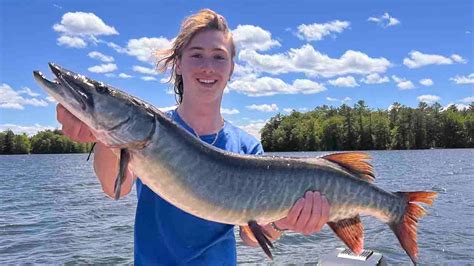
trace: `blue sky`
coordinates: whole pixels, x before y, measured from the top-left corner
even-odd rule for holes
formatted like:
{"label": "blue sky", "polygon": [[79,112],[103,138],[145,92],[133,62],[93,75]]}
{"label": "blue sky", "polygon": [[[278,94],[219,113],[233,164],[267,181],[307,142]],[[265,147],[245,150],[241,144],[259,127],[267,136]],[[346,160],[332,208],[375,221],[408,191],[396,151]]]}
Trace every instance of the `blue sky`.
{"label": "blue sky", "polygon": [[474,101],[473,2],[469,0],[443,1],[435,0],[403,1],[249,1],[98,1],[34,0],[27,1],[1,0],[0,7],[0,130],[10,128],[17,132],[32,134],[41,129],[59,127],[55,114],[55,104],[33,80],[31,71],[39,70],[51,77],[47,62],[55,62],[69,69],[120,88],[159,107],[169,107],[175,104],[174,96],[169,93],[169,85],[162,82],[168,75],[154,72],[153,58],[149,56],[154,49],[167,47],[178,31],[180,23],[185,17],[203,8],[210,8],[225,16],[232,31],[238,47],[235,73],[227,87],[222,110],[226,119],[255,135],[267,119],[279,112],[285,114],[293,110],[306,111],[323,104],[337,106],[344,102],[351,105],[362,99],[372,108],[386,109],[395,101],[415,108],[420,100],[429,103],[437,101],[444,106],[455,104],[462,108]]}

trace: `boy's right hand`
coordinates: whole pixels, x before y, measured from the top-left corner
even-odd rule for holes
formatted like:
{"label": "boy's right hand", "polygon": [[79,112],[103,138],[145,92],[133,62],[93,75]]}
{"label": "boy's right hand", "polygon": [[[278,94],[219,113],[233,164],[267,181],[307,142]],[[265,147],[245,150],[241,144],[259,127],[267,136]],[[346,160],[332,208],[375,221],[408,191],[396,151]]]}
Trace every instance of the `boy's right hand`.
{"label": "boy's right hand", "polygon": [[93,142],[97,141],[95,137],[88,126],[77,118],[60,104],[56,106],[57,115],[57,119],[62,125],[62,131],[64,135],[68,137],[74,141],[81,142]]}

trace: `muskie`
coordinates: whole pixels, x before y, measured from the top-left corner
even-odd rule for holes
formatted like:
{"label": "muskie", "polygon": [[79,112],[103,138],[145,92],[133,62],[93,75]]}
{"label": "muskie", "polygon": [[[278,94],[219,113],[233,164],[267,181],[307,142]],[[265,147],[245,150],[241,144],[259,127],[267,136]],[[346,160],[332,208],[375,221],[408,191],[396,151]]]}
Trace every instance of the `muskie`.
{"label": "muskie", "polygon": [[332,154],[317,158],[287,158],[241,155],[220,150],[197,139],[174,123],[164,114],[151,105],[110,86],[65,69],[55,64],[49,63],[50,68],[56,77],[56,81],[48,81],[39,71],[34,71],[34,78],[45,90],[68,110],[91,128],[98,141],[120,150],[120,171],[116,185],[117,199],[125,170],[128,166],[142,182],[161,197],[182,210],[201,218],[222,223],[244,226],[244,230],[251,231],[267,255],[271,258],[271,244],[260,224],[266,224],[285,217],[294,203],[308,191],[320,191],[330,202],[329,226],[353,252],[360,253],[363,249],[363,227],[359,214],[373,215],[388,224],[413,262],[416,263],[418,250],[416,229],[418,220],[426,211],[415,202],[431,204],[436,196],[435,192],[418,191],[414,192],[387,192],[372,184],[374,177],[372,166],[365,161],[370,157],[362,152]]}

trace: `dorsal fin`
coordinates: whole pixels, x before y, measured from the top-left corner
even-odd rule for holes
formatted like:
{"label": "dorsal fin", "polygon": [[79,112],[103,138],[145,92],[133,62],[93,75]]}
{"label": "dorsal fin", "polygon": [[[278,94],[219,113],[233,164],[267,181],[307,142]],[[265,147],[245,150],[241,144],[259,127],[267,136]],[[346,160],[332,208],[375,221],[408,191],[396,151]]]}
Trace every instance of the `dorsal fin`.
{"label": "dorsal fin", "polygon": [[322,158],[330,161],[339,165],[351,173],[360,178],[369,182],[373,182],[375,178],[372,165],[365,161],[372,158],[366,153],[360,152],[344,152],[340,153],[335,153],[324,156]]}

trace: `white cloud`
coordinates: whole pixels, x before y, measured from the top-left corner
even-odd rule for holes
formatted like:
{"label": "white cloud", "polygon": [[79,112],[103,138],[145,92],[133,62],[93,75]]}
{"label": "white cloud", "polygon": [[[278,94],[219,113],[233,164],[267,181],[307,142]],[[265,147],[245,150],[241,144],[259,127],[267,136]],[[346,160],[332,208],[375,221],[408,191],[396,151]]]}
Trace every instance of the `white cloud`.
{"label": "white cloud", "polygon": [[68,12],[62,16],[61,22],[58,24],[54,24],[53,29],[57,32],[70,36],[84,36],[113,35],[117,35],[118,33],[114,27],[106,25],[102,20],[93,13],[77,12]]}
{"label": "white cloud", "polygon": [[456,54],[452,54],[450,58],[455,62],[459,63],[463,63],[463,64],[467,63],[467,60],[466,60],[459,55]]}
{"label": "white cloud", "polygon": [[326,97],[326,100],[333,102],[339,102],[343,103],[353,100],[349,97],[346,97],[342,99],[333,98],[329,97]]}
{"label": "white cloud", "polygon": [[457,74],[454,78],[450,78],[450,80],[454,81],[457,84],[474,84],[474,73],[472,73],[467,76],[459,76]]}
{"label": "white cloud", "polygon": [[112,42],[107,42],[99,41],[103,43],[104,43],[109,47],[115,50],[116,52],[121,53],[127,53],[127,49],[122,47],[121,46],[116,44]]}
{"label": "white cloud", "polygon": [[389,77],[387,76],[381,76],[377,73],[373,73],[366,76],[366,77],[361,79],[360,81],[366,84],[378,84],[385,83],[389,82]]}
{"label": "white cloud", "polygon": [[288,52],[284,54],[280,54],[266,55],[257,53],[256,51],[244,50],[239,53],[239,59],[247,63],[247,67],[251,67],[254,72],[265,72],[273,74],[280,74],[294,72],[300,72],[310,76],[317,76],[330,77],[349,74],[359,74],[384,73],[391,64],[386,58],[372,58],[361,52],[349,50],[344,53],[340,58],[332,58],[315,50],[311,45],[307,44],[300,48],[292,49]]}
{"label": "white cloud", "polygon": [[224,114],[230,115],[239,114],[240,112],[239,110],[234,108],[230,109],[225,108],[221,108],[221,113]]}
{"label": "white cloud", "polygon": [[424,54],[418,51],[410,51],[410,58],[404,58],[403,64],[409,68],[419,68],[425,66],[434,64],[438,65],[447,64],[453,64],[454,62],[461,63],[466,63],[466,60],[460,56],[455,54],[452,55],[451,58],[440,55],[432,54]]}
{"label": "white cloud", "polygon": [[49,96],[45,98],[48,102],[54,103],[58,103],[57,102],[53,97]]}
{"label": "white cloud", "polygon": [[410,81],[403,78],[397,77],[396,75],[392,75],[392,79],[397,83],[397,87],[402,90],[414,89],[415,88],[414,84]]}
{"label": "white cloud", "polygon": [[57,44],[60,46],[64,46],[72,48],[83,48],[87,46],[86,42],[82,39],[79,37],[61,36],[57,39]]}
{"label": "white cloud", "polygon": [[301,39],[308,41],[317,41],[321,40],[326,36],[331,35],[335,35],[335,33],[340,33],[350,26],[350,23],[347,21],[343,21],[335,20],[328,23],[320,24],[316,23],[308,25],[304,24],[298,26],[298,31],[297,36]]}
{"label": "white cloud", "polygon": [[23,87],[21,90],[17,91],[20,94],[26,94],[32,97],[36,97],[40,95],[39,93],[33,92],[30,88],[26,87]]}
{"label": "white cloud", "polygon": [[418,101],[427,103],[428,104],[432,104],[440,100],[441,98],[439,96],[433,95],[421,95],[417,97]]}
{"label": "white cloud", "polygon": [[121,73],[117,76],[120,78],[124,78],[125,79],[134,77],[131,75],[129,75],[125,73]]}
{"label": "white cloud", "polygon": [[163,112],[172,111],[170,110],[175,110],[177,107],[177,105],[172,105],[174,106],[163,107],[159,107],[158,109]]}
{"label": "white cloud", "polygon": [[403,81],[397,84],[398,87],[402,90],[406,90],[415,88],[414,84],[410,81],[406,80],[408,81]]}
{"label": "white cloud", "polygon": [[147,81],[156,81],[157,79],[155,77],[151,76],[145,76],[141,77],[142,80]]}
{"label": "white cloud", "polygon": [[20,134],[25,133],[30,136],[34,136],[37,132],[47,130],[52,130],[56,129],[55,127],[51,126],[43,126],[39,124],[37,124],[30,126],[25,126],[13,124],[0,124],[0,131],[4,131],[9,129],[13,131],[16,134]]}
{"label": "white cloud", "polygon": [[279,42],[272,39],[270,32],[263,29],[257,26],[249,25],[238,25],[237,28],[232,31],[233,38],[235,43],[236,43],[237,49],[245,49],[265,51],[275,46],[281,46]]}
{"label": "white cloud", "polygon": [[454,105],[458,110],[464,110],[469,109],[469,105],[464,104],[460,104],[448,103],[447,105],[441,108],[441,111],[444,111],[448,109],[449,107]]}
{"label": "white cloud", "polygon": [[115,59],[111,56],[108,56],[101,53],[97,51],[93,51],[89,53],[88,54],[88,55],[90,58],[97,59],[103,62],[108,63],[115,61],[113,60]]}
{"label": "white cloud", "polygon": [[278,107],[276,104],[263,104],[259,105],[253,104],[245,107],[247,108],[247,109],[264,112],[271,112],[278,111],[279,108]]}
{"label": "white cloud", "polygon": [[474,96],[469,96],[471,97],[467,97],[460,100],[458,101],[465,103],[470,103],[474,102]]}
{"label": "white cloud", "polygon": [[48,103],[42,99],[32,98],[25,98],[20,94],[28,94],[25,89],[17,91],[13,90],[8,84],[3,83],[0,87],[0,108],[8,109],[12,109],[23,110],[25,105],[44,107],[48,105]]}
{"label": "white cloud", "polygon": [[308,94],[317,93],[326,90],[324,86],[318,83],[308,80],[296,80],[291,84],[286,84],[283,80],[276,78],[266,77],[262,77],[258,78],[254,75],[249,75],[230,82],[228,86],[230,90],[245,94],[245,95],[257,97],[260,96],[269,96],[277,94],[295,94],[299,93]]}
{"label": "white cloud", "polygon": [[251,67],[249,66],[244,66],[240,64],[236,63],[235,62],[233,76],[240,77],[240,76],[244,76],[252,74],[253,71]]}
{"label": "white cloud", "polygon": [[91,67],[88,68],[88,71],[95,73],[105,73],[112,72],[116,70],[117,70],[117,68],[116,64],[108,63],[110,64],[103,64]]}
{"label": "white cloud", "polygon": [[312,94],[321,92],[326,90],[326,88],[322,85],[316,82],[306,79],[296,79],[293,83],[293,87],[298,91],[299,91],[303,94]]}
{"label": "white cloud", "polygon": [[138,66],[134,65],[133,67],[133,71],[148,75],[156,75],[159,73],[153,68],[149,68],[141,66]]}
{"label": "white cloud", "polygon": [[422,85],[427,86],[432,86],[434,84],[432,80],[430,79],[422,79],[418,82]]}
{"label": "white cloud", "polygon": [[108,45],[120,53],[125,53],[131,56],[136,57],[140,61],[149,63],[154,65],[156,58],[154,54],[157,50],[170,49],[172,40],[169,40],[163,37],[154,38],[143,37],[139,39],[132,39],[128,41],[126,48],[122,48],[116,44],[110,43]]}
{"label": "white cloud", "polygon": [[341,87],[355,87],[359,86],[359,85],[354,78],[355,77],[349,76],[345,77],[340,77],[334,80],[329,80],[328,83],[334,86]]}
{"label": "white cloud", "polygon": [[260,130],[265,126],[266,122],[264,121],[251,121],[247,124],[243,125],[235,125],[237,126],[251,135],[260,140],[261,136],[260,134]]}
{"label": "white cloud", "polygon": [[368,21],[374,22],[381,26],[381,27],[386,28],[400,24],[400,21],[397,19],[391,16],[386,12],[383,15],[379,17],[370,17],[369,16]]}

